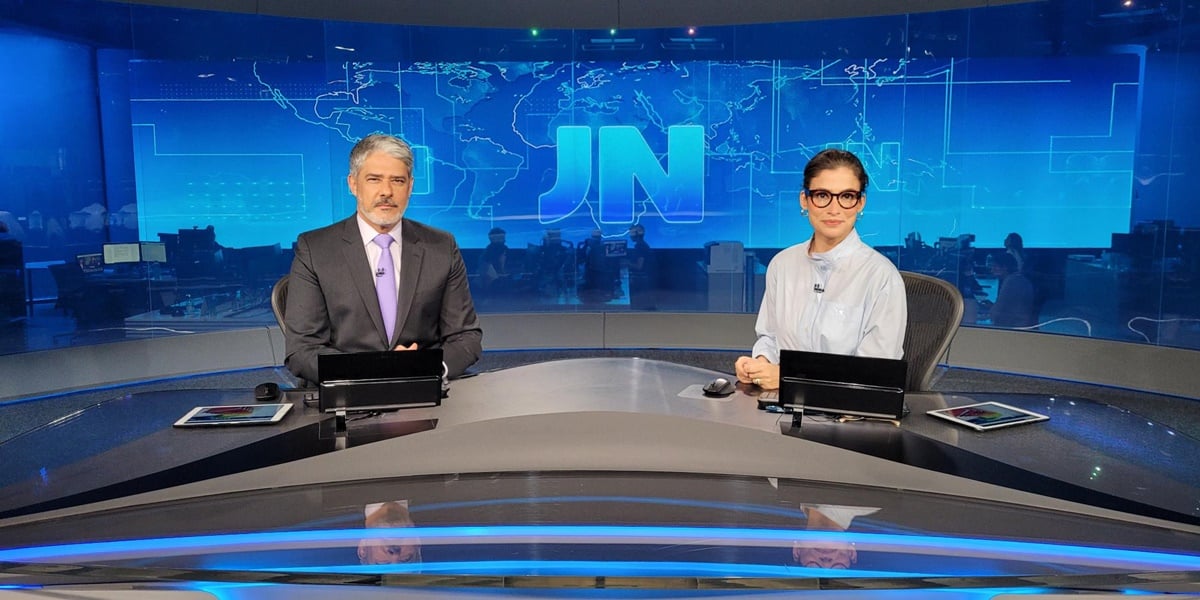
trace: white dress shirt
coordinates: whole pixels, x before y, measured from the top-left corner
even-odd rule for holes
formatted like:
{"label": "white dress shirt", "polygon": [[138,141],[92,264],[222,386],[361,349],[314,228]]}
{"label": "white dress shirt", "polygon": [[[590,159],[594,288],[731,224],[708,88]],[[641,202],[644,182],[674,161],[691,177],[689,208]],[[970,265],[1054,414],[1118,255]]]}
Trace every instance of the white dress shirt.
{"label": "white dress shirt", "polygon": [[773,363],[778,364],[780,349],[897,359],[902,358],[907,315],[905,288],[898,270],[888,259],[862,242],[852,229],[848,237],[829,252],[809,254],[811,240],[785,249],[772,259],[767,269],[765,290],[756,325],[757,338],[752,356],[763,356]]}
{"label": "white dress shirt", "polygon": [[815,510],[833,522],[843,531],[848,530],[854,518],[873,514],[879,511],[881,508],[873,507],[845,506],[841,505],[820,505],[802,504],[802,509],[806,509]]}
{"label": "white dress shirt", "polygon": [[[374,278],[382,253],[382,248],[374,242],[374,238],[380,234],[358,214],[357,221],[359,230],[362,237],[371,270],[372,279]],[[399,292],[401,259],[401,232],[402,226],[399,222],[389,233],[395,241],[388,247],[393,260],[393,273],[395,289]]]}

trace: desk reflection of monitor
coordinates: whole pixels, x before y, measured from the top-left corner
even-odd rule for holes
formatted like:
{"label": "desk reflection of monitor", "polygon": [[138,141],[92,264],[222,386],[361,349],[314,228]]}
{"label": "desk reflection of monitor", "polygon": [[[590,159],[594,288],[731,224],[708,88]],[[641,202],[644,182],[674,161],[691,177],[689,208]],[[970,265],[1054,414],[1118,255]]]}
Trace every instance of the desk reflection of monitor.
{"label": "desk reflection of monitor", "polygon": [[88,253],[84,254],[79,254],[75,257],[82,272],[87,273],[93,273],[102,272],[104,268],[103,254],[99,253]]}
{"label": "desk reflection of monitor", "polygon": [[139,246],[141,262],[152,263],[167,263],[167,256],[166,245],[162,242],[141,242]]}
{"label": "desk reflection of monitor", "polygon": [[133,263],[137,263],[141,262],[140,248],[138,243],[105,243],[102,247],[103,264],[109,265]]}
{"label": "desk reflection of monitor", "polygon": [[787,350],[781,350],[779,405],[801,411],[899,420],[904,415],[904,389],[908,364],[904,360],[854,356]]}

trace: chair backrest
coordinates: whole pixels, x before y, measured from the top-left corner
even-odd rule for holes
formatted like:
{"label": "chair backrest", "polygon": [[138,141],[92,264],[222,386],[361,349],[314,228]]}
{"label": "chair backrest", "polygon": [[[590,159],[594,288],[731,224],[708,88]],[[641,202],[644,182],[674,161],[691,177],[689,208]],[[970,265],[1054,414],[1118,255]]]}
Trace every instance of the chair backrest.
{"label": "chair backrest", "polygon": [[284,275],[273,285],[271,296],[271,306],[276,319],[282,332],[286,335],[287,329],[284,320],[287,296],[287,291],[289,275]]}
{"label": "chair backrest", "polygon": [[51,264],[47,266],[50,273],[56,284],[57,291],[60,296],[71,293],[77,293],[83,291],[85,287],[86,281],[84,274],[77,264],[73,263],[65,263],[63,264]]}
{"label": "chair backrest", "polygon": [[901,270],[906,292],[908,317],[903,346],[905,359],[908,363],[906,391],[924,391],[930,388],[935,370],[939,361],[946,353],[962,319],[964,308],[964,302],[960,291],[950,282],[934,277]]}
{"label": "chair backrest", "polygon": [[4,239],[0,241],[0,270],[23,272],[25,267],[23,255],[23,246],[21,242],[14,239]]}

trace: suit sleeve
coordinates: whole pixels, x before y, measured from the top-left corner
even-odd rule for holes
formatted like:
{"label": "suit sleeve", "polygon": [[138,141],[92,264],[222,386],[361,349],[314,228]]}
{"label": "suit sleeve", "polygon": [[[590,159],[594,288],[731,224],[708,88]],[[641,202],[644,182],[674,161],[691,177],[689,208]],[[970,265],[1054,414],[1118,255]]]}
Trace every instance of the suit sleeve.
{"label": "suit sleeve", "polygon": [[458,246],[454,242],[450,259],[450,268],[443,294],[440,327],[444,361],[447,368],[447,375],[452,378],[460,375],[480,358],[482,350],[482,331],[474,307],[469,287],[466,268]]}
{"label": "suit sleeve", "polygon": [[286,351],[285,364],[295,376],[311,382],[317,382],[317,355],[334,351],[331,345],[331,327],[328,309],[312,264],[312,254],[307,238],[302,235],[298,240],[289,276],[284,322],[286,326],[285,343]]}

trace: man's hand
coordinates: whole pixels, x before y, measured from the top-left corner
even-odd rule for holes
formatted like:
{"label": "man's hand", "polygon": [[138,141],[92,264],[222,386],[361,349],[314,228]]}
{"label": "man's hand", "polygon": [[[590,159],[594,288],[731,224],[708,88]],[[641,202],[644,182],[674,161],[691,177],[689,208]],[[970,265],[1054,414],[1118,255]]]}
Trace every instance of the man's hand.
{"label": "man's hand", "polygon": [[743,383],[754,384],[766,390],[779,389],[779,366],[771,363],[764,357],[760,356],[752,358],[748,356],[738,357],[735,366],[735,370],[738,380]]}
{"label": "man's hand", "polygon": [[735,363],[735,372],[736,376],[740,382],[749,384],[751,383],[751,379],[746,370],[747,364],[756,360],[749,356],[740,356]]}
{"label": "man's hand", "polygon": [[403,351],[414,350],[418,349],[417,343],[414,342],[408,346],[401,345],[397,345],[394,349],[394,351]]}

